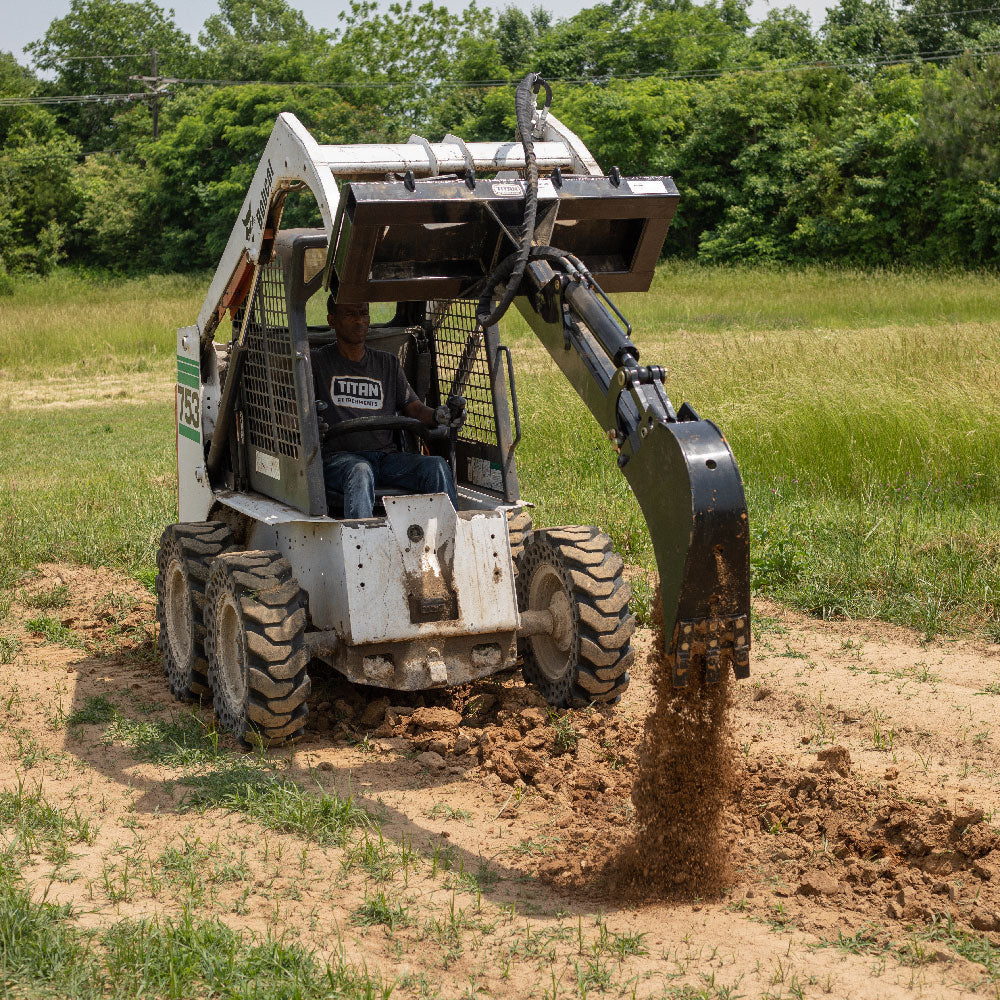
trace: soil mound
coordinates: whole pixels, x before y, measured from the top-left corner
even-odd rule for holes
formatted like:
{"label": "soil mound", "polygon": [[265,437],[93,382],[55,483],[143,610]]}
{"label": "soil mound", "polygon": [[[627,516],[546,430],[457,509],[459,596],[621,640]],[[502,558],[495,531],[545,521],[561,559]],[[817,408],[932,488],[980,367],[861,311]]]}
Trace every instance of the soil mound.
{"label": "soil mound", "polygon": [[889,919],[923,921],[944,914],[963,927],[1000,932],[1000,834],[986,822],[980,809],[923,800],[897,787],[897,772],[890,767],[883,780],[864,781],[852,771],[849,752],[842,745],[821,750],[812,766],[794,767],[775,757],[748,762],[737,808],[744,829],[745,865],[770,870],[777,885],[776,895],[798,899],[810,896],[810,906],[848,907],[873,922]]}

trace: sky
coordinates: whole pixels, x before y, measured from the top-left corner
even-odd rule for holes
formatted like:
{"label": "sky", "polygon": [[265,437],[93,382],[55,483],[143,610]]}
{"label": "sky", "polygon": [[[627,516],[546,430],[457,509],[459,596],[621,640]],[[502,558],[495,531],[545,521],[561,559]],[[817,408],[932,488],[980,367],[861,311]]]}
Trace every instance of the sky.
{"label": "sky", "polygon": [[[0,50],[11,51],[21,60],[24,45],[42,37],[51,21],[68,13],[70,5],[69,0],[0,0]],[[205,19],[217,10],[216,4],[198,0],[158,0],[161,7],[173,7],[177,24],[195,40]],[[291,0],[291,5],[303,11],[308,21],[315,27],[335,27],[338,12],[348,6],[347,0]],[[501,9],[512,3],[526,10],[537,5],[545,7],[557,17],[567,17],[592,4],[594,0],[480,0],[480,5]],[[797,6],[811,14],[814,28],[823,22],[827,5],[836,0],[774,0],[753,0],[750,10],[751,19],[761,20],[771,7]],[[466,7],[466,0],[442,0],[452,10]]]}

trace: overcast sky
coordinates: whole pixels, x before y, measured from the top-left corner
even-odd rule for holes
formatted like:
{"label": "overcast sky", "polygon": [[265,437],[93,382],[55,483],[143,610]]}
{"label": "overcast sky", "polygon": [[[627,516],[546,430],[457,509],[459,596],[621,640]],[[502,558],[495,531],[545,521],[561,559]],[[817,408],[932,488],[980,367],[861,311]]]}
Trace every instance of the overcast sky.
{"label": "overcast sky", "polygon": [[[51,21],[68,13],[70,0],[0,0],[0,50],[11,51],[20,58],[24,45],[42,37]],[[160,2],[161,6],[174,8],[178,25],[195,39],[206,17],[217,10],[216,4],[198,0],[175,0],[173,4]],[[347,0],[291,0],[291,5],[302,10],[311,24],[317,27],[335,27],[338,12],[348,6]],[[540,4],[559,17],[567,17],[592,4],[578,0],[549,0]],[[826,6],[835,0],[797,0],[793,5],[810,12],[815,28],[824,20]],[[749,11],[754,20],[760,20],[771,7],[789,6],[789,0],[754,0]],[[481,5],[501,9],[513,3],[526,10],[537,4],[537,0],[499,0],[492,2],[481,1]],[[465,0],[442,0],[448,7],[458,10],[466,6]]]}

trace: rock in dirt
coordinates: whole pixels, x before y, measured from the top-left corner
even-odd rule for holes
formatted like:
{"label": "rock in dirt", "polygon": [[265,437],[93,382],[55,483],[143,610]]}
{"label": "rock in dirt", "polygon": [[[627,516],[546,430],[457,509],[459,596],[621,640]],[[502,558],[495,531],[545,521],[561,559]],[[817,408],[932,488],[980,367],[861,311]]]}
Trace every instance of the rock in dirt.
{"label": "rock in dirt", "polygon": [[975,930],[990,932],[1000,930],[1000,914],[982,907],[977,906],[973,909],[970,920],[971,925]]}
{"label": "rock in dirt", "polygon": [[332,710],[337,718],[349,721],[354,717],[355,712],[352,706],[343,698],[337,698],[332,705]]}
{"label": "rock in dirt", "polygon": [[520,711],[520,718],[522,726],[522,730],[527,731],[546,725],[548,721],[547,715],[542,709],[535,707],[530,707]]}
{"label": "rock in dirt", "polygon": [[426,768],[435,770],[444,766],[445,762],[443,757],[438,753],[434,751],[425,751],[417,756],[415,759],[417,763]]}
{"label": "rock in dirt", "polygon": [[368,704],[362,713],[359,720],[360,724],[366,726],[378,726],[383,720],[386,713],[390,706],[390,700],[384,696]]}
{"label": "rock in dirt", "polygon": [[959,807],[956,811],[953,826],[957,833],[965,829],[981,822],[984,818],[984,811],[978,808],[964,807]]}
{"label": "rock in dirt", "polygon": [[849,777],[851,773],[851,758],[848,749],[840,744],[821,750],[817,755],[817,759],[825,764],[827,768],[835,771],[843,777]]}
{"label": "rock in dirt", "polygon": [[410,717],[410,724],[420,729],[432,731],[448,731],[457,730],[463,719],[459,712],[443,707],[417,708]]}
{"label": "rock in dirt", "polygon": [[816,872],[808,875],[803,879],[797,890],[799,895],[815,895],[828,896],[833,895],[840,891],[840,883],[832,876],[825,872]]}

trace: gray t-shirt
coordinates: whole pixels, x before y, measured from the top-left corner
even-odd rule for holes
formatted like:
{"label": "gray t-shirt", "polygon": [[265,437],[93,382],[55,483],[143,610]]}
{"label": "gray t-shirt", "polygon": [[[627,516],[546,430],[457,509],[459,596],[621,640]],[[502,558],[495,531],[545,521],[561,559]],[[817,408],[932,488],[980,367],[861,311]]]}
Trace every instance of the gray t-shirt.
{"label": "gray t-shirt", "polygon": [[[418,398],[410,386],[395,354],[367,348],[361,361],[352,361],[341,354],[335,343],[312,351],[312,366],[317,400],[327,403],[327,409],[321,412],[323,418],[332,428],[337,422],[365,416],[396,415]],[[322,447],[324,455],[339,451],[356,452],[370,451],[389,452],[397,451],[393,430],[372,430],[331,437]]]}

